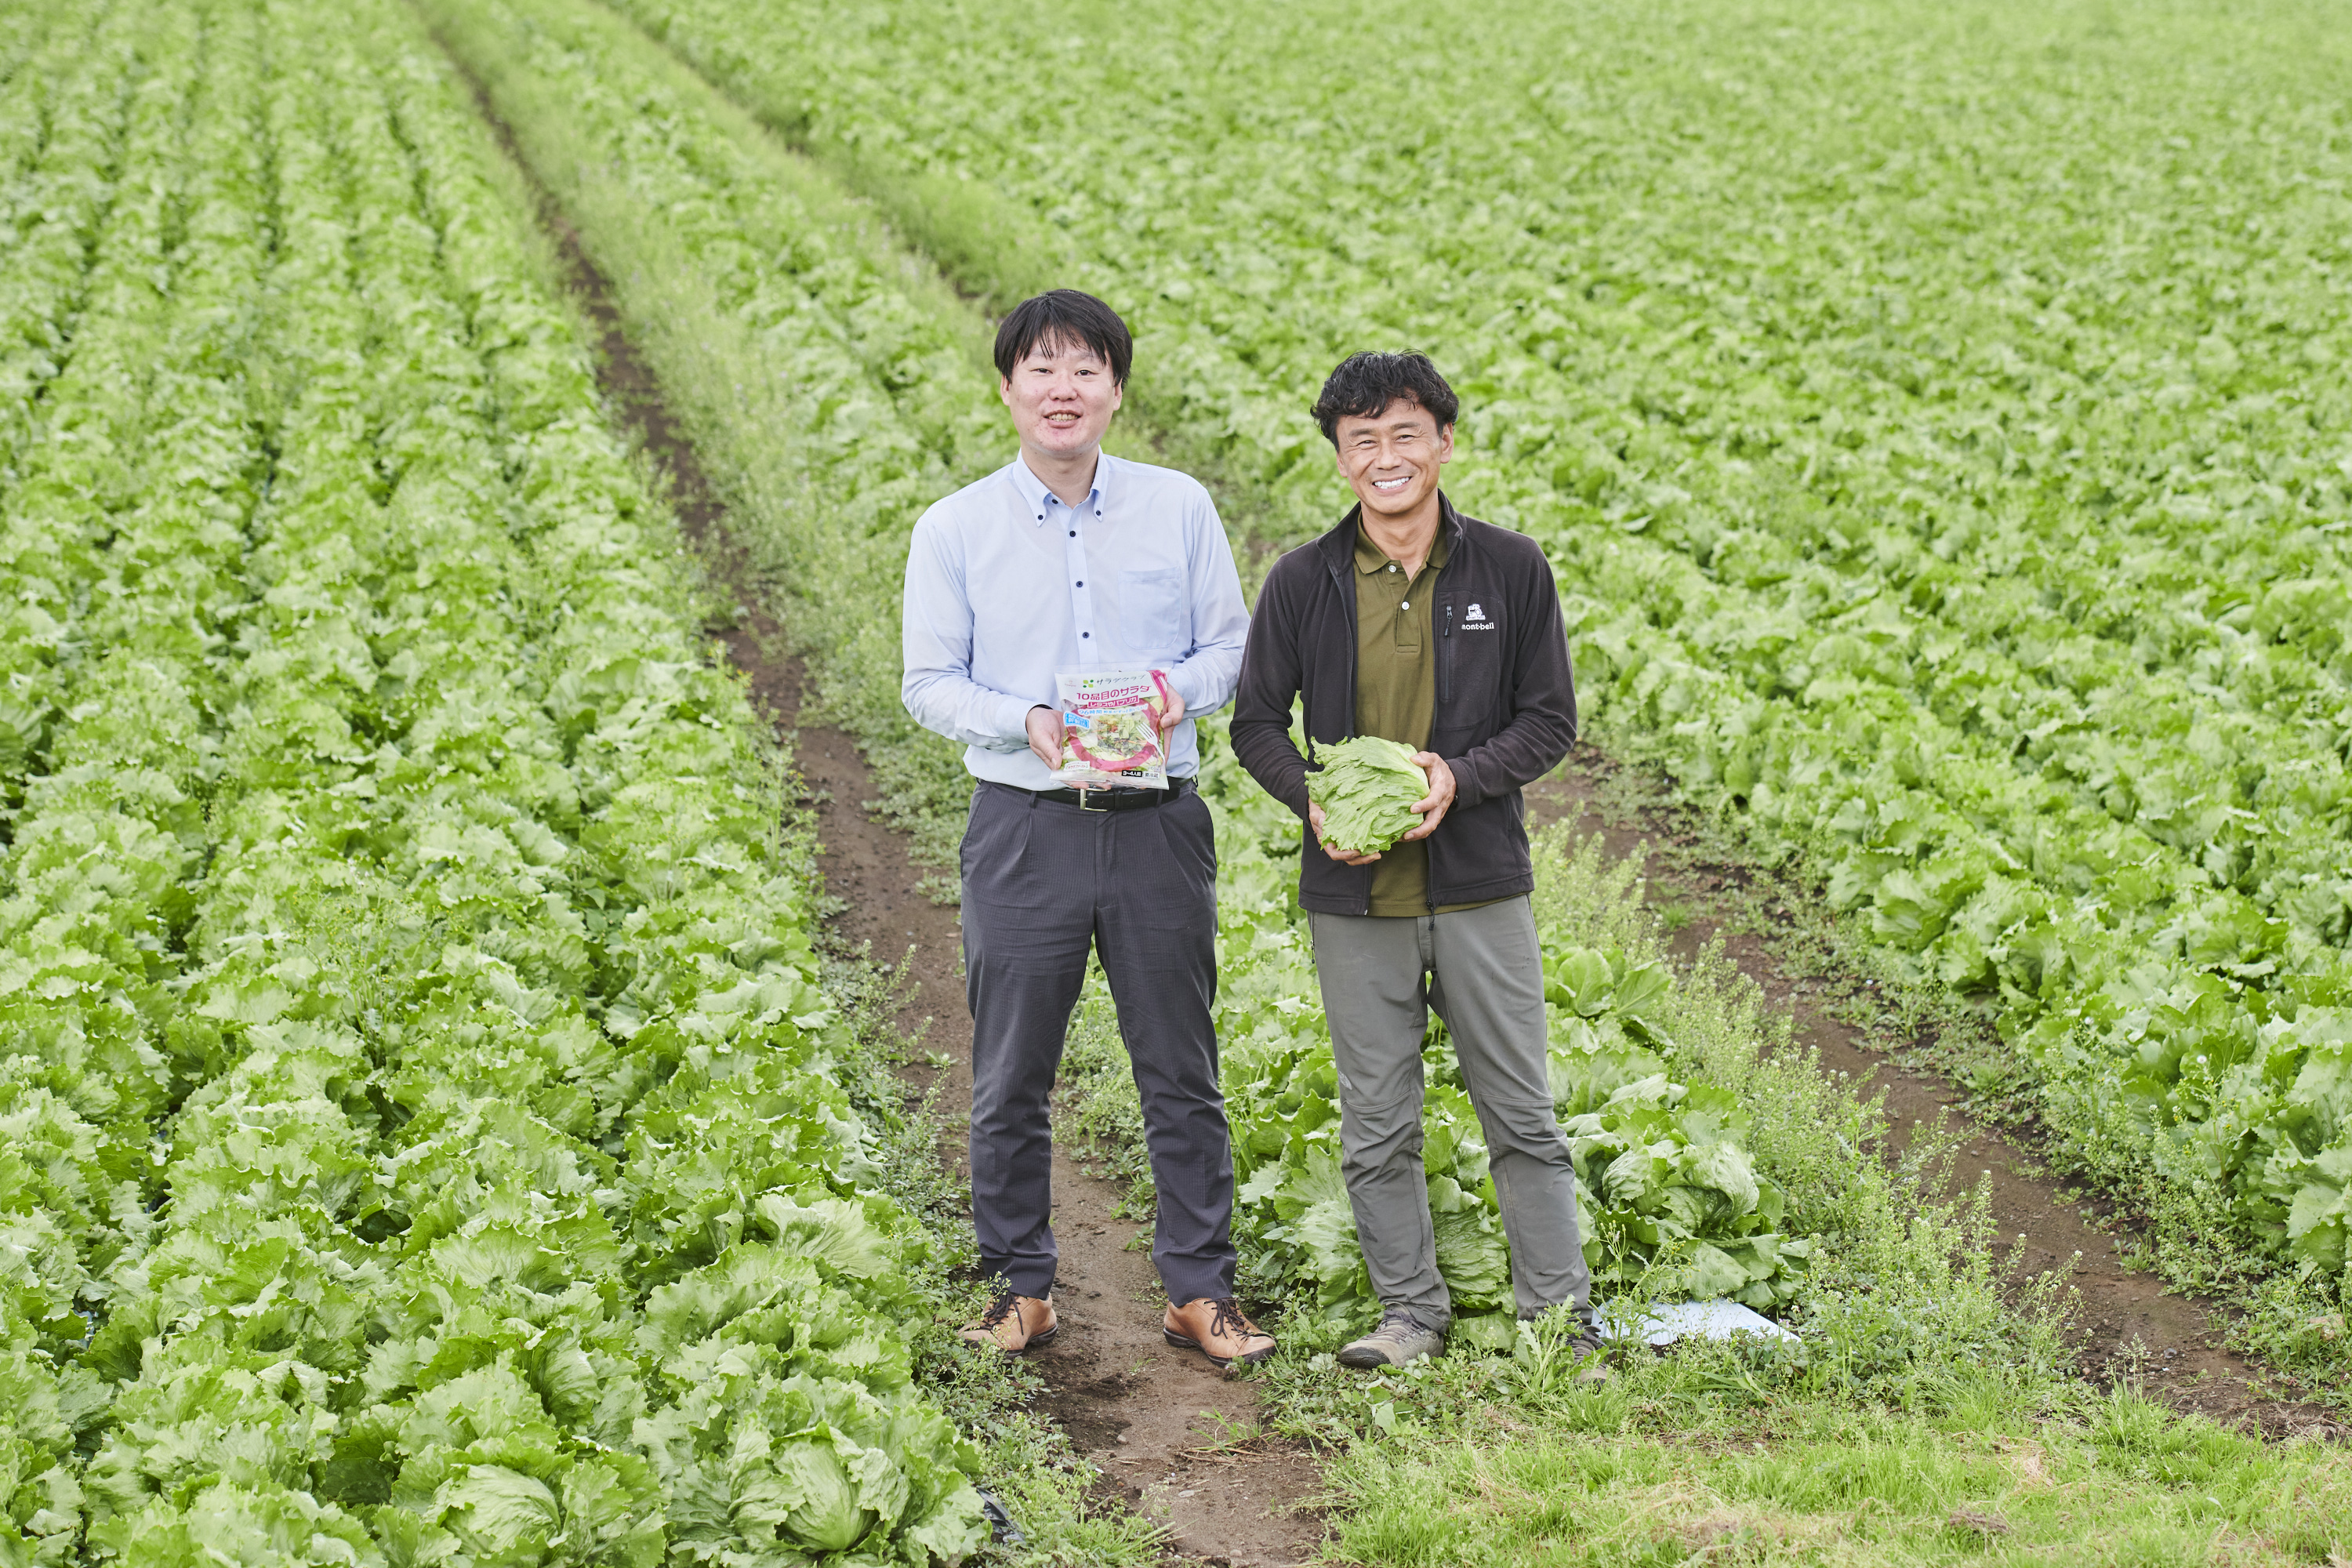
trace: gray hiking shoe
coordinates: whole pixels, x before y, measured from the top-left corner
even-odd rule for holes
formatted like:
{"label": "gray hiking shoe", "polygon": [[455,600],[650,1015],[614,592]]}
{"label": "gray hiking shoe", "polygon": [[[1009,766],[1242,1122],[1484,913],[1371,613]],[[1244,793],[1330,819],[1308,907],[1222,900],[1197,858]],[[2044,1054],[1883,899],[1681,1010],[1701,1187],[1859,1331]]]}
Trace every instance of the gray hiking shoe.
{"label": "gray hiking shoe", "polygon": [[1366,1369],[1403,1365],[1414,1360],[1443,1353],[1445,1342],[1444,1332],[1425,1327],[1409,1310],[1401,1307],[1388,1307],[1378,1328],[1344,1347],[1336,1356],[1339,1363],[1352,1368]]}

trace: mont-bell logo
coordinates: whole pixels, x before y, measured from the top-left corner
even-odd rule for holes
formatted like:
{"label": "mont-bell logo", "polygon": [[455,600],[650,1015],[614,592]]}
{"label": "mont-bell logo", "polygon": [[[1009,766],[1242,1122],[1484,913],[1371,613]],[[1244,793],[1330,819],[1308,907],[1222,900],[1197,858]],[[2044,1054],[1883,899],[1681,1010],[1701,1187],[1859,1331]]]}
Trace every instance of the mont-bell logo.
{"label": "mont-bell logo", "polygon": [[1494,623],[1486,618],[1482,604],[1473,602],[1468,607],[1465,618],[1465,630],[1495,630]]}

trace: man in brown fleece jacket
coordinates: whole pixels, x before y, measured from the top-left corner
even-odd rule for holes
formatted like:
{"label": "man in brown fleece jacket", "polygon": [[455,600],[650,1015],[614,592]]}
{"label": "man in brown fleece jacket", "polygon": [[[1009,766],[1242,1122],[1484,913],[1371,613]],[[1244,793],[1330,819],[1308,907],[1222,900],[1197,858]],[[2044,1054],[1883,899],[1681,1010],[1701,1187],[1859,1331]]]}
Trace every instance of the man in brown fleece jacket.
{"label": "man in brown fleece jacket", "polygon": [[[1594,1353],[1570,1153],[1549,1096],[1541,958],[1528,900],[1534,882],[1520,789],[1556,767],[1577,735],[1572,675],[1553,574],[1538,546],[1520,534],[1460,515],[1438,489],[1440,468],[1452,458],[1457,397],[1425,355],[1359,353],[1328,379],[1314,413],[1360,502],[1331,531],[1282,557],[1265,581],[1249,630],[1231,736],[1238,757],[1260,784],[1307,820],[1299,900],[1308,913],[1341,1099],[1342,1167],[1370,1275],[1385,1310],[1381,1325],[1340,1352],[1343,1363],[1372,1369],[1442,1351],[1453,1308],[1437,1260],[1422,1159],[1422,1044],[1431,1006],[1445,1020],[1486,1137],[1511,1253],[1515,1300],[1522,1318],[1561,1308],[1577,1315],[1579,1349]],[[1385,855],[1349,855],[1321,843],[1322,812],[1307,799],[1307,765],[1289,737],[1293,704],[1303,695],[1308,746],[1367,733],[1409,745],[1430,780],[1420,825]]]}

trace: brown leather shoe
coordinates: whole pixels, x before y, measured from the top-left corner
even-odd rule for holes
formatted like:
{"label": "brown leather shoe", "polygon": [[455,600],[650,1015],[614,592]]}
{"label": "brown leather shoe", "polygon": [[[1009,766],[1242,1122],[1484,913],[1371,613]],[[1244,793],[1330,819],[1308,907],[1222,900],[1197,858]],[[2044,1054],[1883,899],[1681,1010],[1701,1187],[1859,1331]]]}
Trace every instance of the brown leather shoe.
{"label": "brown leather shoe", "polygon": [[1261,1363],[1276,1352],[1276,1341],[1261,1331],[1242,1313],[1234,1298],[1199,1298],[1180,1307],[1171,1303],[1163,1319],[1163,1335],[1169,1344],[1186,1349],[1197,1349],[1220,1368]]}
{"label": "brown leather shoe", "polygon": [[1050,1298],[1040,1299],[1020,1296],[1008,1289],[1001,1292],[978,1321],[965,1325],[958,1331],[961,1338],[972,1344],[1015,1355],[1050,1343],[1058,1334],[1058,1320]]}

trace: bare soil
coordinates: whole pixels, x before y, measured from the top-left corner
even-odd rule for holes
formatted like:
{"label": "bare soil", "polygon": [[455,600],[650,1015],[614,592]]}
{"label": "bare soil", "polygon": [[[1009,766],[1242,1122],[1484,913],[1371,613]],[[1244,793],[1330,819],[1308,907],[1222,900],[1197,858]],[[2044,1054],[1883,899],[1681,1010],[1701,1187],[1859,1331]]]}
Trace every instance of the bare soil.
{"label": "bare soil", "polygon": [[2000,1235],[2022,1243],[2015,1271],[2020,1281],[2054,1270],[2074,1289],[2081,1303],[2073,1331],[2080,1372],[2094,1383],[2130,1382],[2174,1406],[2277,1437],[2301,1433],[2345,1435],[2326,1411],[2270,1392],[2259,1366],[2225,1347],[2216,1305],[2168,1292],[2156,1277],[2124,1266],[2132,1241],[2042,1167],[2030,1150],[1960,1111],[1961,1096],[1948,1080],[1875,1048],[1864,1032],[1828,1007],[1832,977],[1806,973],[1781,945],[1757,933],[1769,928],[1785,889],[1753,877],[1748,868],[1692,854],[1700,838],[1686,813],[1653,804],[1633,806],[1607,785],[1613,765],[1585,748],[1577,752],[1561,776],[1528,792],[1531,825],[1568,820],[1584,833],[1600,833],[1611,855],[1641,858],[1654,902],[1677,902],[1691,918],[1671,939],[1675,952],[1687,960],[1718,939],[1727,957],[1761,987],[1770,1005],[1792,1016],[1797,1045],[1816,1052],[1823,1070],[1845,1074],[1864,1096],[1884,1093],[1885,1116],[1897,1151],[1916,1131],[1945,1121],[1967,1134],[1954,1169],[1957,1179],[1988,1181]]}
{"label": "bare soil", "polygon": [[[1325,1532],[1317,1517],[1298,1510],[1319,1489],[1317,1466],[1303,1448],[1259,1436],[1256,1390],[1227,1377],[1201,1355],[1166,1345],[1158,1326],[1165,1300],[1147,1254],[1129,1246],[1148,1229],[1116,1217],[1121,1191],[1055,1152],[1054,1222],[1061,1255],[1054,1297],[1064,1331],[1035,1357],[1050,1390],[1048,1407],[1078,1450],[1104,1469],[1096,1496],[1166,1526],[1170,1561],[1279,1568],[1314,1560]],[[719,597],[735,606],[730,625],[713,630],[793,755],[814,812],[824,889],[844,904],[828,935],[847,950],[908,965],[900,1025],[908,1038],[950,1059],[945,1068],[912,1064],[903,1072],[915,1094],[939,1087],[940,1110],[954,1121],[968,1116],[971,1100],[971,1022],[963,994],[959,916],[919,890],[929,868],[910,860],[908,841],[872,818],[869,771],[848,735],[832,728],[797,728],[804,691],[801,664],[790,655],[690,441],[664,401],[656,376],[627,338],[609,289],[568,220],[541,188],[541,218],[556,243],[577,303],[595,336],[602,384],[623,423],[667,479],[673,508]],[[477,99],[519,167],[529,168],[479,89]],[[961,1141],[943,1141],[941,1155],[964,1174],[968,1157]]]}

